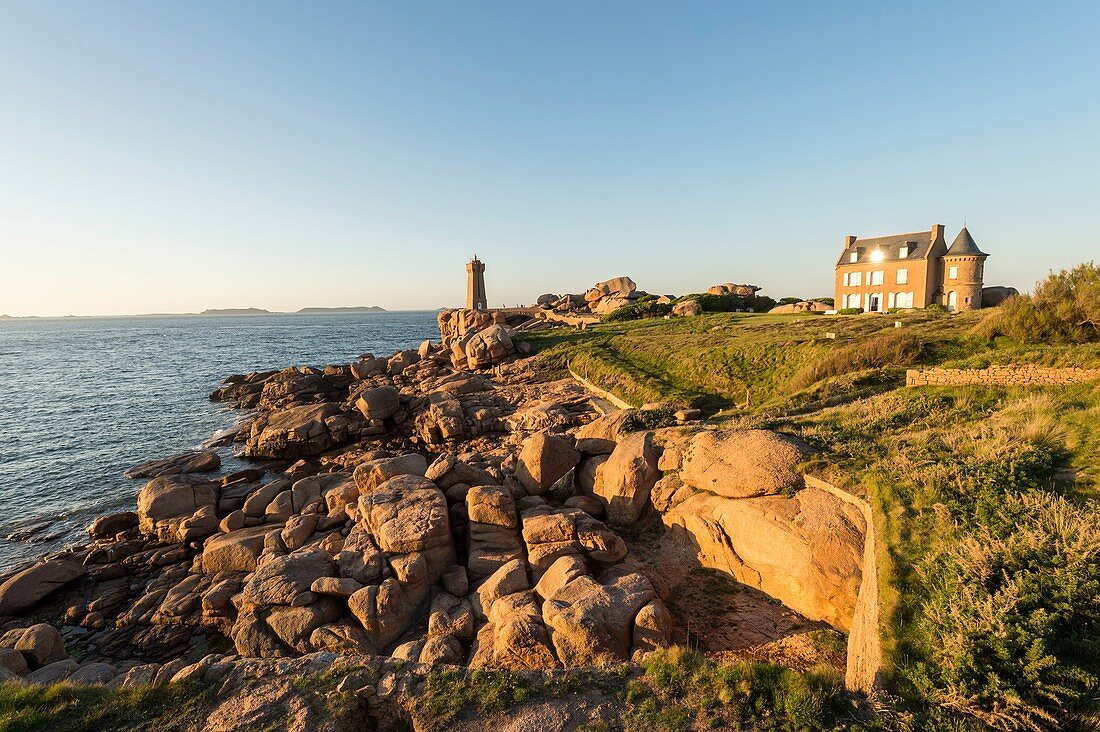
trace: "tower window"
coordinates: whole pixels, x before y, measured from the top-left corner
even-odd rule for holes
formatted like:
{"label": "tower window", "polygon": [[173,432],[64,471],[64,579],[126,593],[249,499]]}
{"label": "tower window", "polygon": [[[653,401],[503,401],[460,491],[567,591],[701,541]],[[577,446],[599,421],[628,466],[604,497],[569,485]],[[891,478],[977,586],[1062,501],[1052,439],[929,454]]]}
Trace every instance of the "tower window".
{"label": "tower window", "polygon": [[958,266],[950,266],[948,272],[948,278],[954,280],[952,279],[957,279],[958,275]]}

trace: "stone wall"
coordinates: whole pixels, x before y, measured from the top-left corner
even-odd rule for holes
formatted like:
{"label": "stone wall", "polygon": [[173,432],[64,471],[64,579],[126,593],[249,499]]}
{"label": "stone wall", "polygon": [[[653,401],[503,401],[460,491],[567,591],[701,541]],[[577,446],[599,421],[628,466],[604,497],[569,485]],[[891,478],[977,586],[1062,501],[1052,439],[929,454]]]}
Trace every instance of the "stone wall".
{"label": "stone wall", "polygon": [[806,475],[804,479],[807,486],[825,491],[856,507],[863,513],[866,524],[863,555],[862,576],[848,638],[845,681],[847,689],[869,693],[881,687],[883,662],[881,649],[879,595],[875,529],[871,507],[867,502],[822,480]]}
{"label": "stone wall", "polygon": [[911,369],[906,371],[906,386],[954,386],[977,385],[1008,386],[1048,386],[1078,384],[1100,379],[1100,369],[1070,368],[1060,368],[1023,364],[1016,365],[996,365],[983,369],[953,369],[941,368]]}

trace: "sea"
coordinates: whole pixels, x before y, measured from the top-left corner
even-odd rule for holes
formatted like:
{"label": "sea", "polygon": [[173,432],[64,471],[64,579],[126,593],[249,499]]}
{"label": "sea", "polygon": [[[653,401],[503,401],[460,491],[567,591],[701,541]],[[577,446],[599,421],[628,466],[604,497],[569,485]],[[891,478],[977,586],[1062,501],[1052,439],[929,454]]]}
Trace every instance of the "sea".
{"label": "sea", "polygon": [[[37,319],[0,319],[0,575],[45,554],[81,541],[89,521],[104,513],[133,509],[142,481],[123,478],[122,472],[135,464],[200,447],[214,432],[232,425],[242,413],[207,399],[226,375],[298,365],[347,364],[363,353],[386,355],[439,337],[435,312],[372,312],[368,313],[170,316]],[[226,472],[246,466],[227,447],[218,449]]]}

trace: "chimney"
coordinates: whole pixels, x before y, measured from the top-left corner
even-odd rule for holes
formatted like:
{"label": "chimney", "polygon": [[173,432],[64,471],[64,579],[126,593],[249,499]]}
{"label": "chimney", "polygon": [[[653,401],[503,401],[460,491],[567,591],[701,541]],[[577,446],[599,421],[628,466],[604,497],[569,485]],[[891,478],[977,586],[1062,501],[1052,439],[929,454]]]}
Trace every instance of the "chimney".
{"label": "chimney", "polygon": [[855,235],[849,235],[845,237],[844,243],[845,250],[849,249],[853,245],[857,238]]}
{"label": "chimney", "polygon": [[936,241],[944,239],[945,226],[941,224],[934,224],[931,228],[930,241],[933,245]]}

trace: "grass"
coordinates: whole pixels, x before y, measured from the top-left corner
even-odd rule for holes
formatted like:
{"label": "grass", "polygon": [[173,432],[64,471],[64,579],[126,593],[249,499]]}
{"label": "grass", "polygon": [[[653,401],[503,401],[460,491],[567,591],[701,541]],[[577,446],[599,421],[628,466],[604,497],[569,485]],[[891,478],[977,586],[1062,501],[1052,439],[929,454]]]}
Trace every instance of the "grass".
{"label": "grass", "polygon": [[210,702],[211,692],[201,686],[177,684],[156,687],[150,686],[122,690],[88,686],[78,686],[62,683],[43,687],[6,683],[0,685],[0,732],[62,732],[141,731],[155,728],[161,732],[192,729],[203,718]]}
{"label": "grass", "polygon": [[580,695],[597,695],[618,700],[621,719],[604,719],[605,729],[624,729],[629,731],[731,729],[809,731],[877,729],[874,723],[843,690],[840,677],[831,668],[802,673],[765,663],[717,663],[696,652],[679,647],[650,655],[639,670],[623,663],[600,669],[577,669],[549,676],[493,671],[434,670],[415,699],[419,716],[445,725],[471,716],[482,717],[531,701]]}
{"label": "grass", "polygon": [[902,385],[906,366],[923,365],[974,367],[1008,363],[1100,366],[1100,345],[1051,345],[1019,344],[1002,337],[990,339],[972,332],[982,313],[949,316],[941,313],[912,312],[886,316],[827,317],[807,315],[760,315],[745,313],[716,313],[687,318],[657,319],[598,324],[585,331],[558,329],[526,334],[542,366],[551,376],[566,377],[570,369],[635,406],[650,402],[665,402],[737,413],[781,410],[862,395],[868,392]]}

